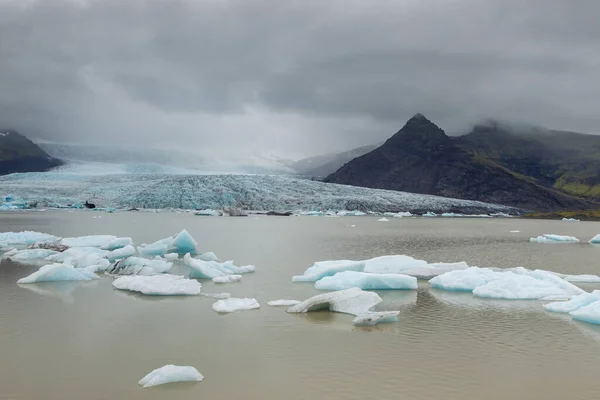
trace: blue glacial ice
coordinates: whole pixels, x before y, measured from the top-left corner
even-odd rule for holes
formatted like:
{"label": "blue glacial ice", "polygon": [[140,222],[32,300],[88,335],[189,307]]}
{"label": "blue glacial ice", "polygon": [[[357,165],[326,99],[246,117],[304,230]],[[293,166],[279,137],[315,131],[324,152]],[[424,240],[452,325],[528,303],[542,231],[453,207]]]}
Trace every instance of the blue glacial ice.
{"label": "blue glacial ice", "polygon": [[42,267],[37,271],[26,277],[18,280],[17,283],[22,284],[26,284],[42,282],[63,281],[85,281],[98,279],[98,276],[86,269],[78,268],[65,264],[49,264]]}
{"label": "blue glacial ice", "polygon": [[204,378],[195,367],[188,366],[184,366],[167,365],[154,370],[139,381],[139,384],[145,388],[174,382],[191,381],[202,381]]}
{"label": "blue glacial ice", "polygon": [[353,271],[343,271],[332,276],[324,277],[315,283],[315,288],[321,290],[342,290],[355,287],[365,290],[382,290],[393,289],[406,290],[417,289],[417,279],[410,276],[399,274],[376,274]]}
{"label": "blue glacial ice", "polygon": [[205,261],[214,261],[218,262],[220,261],[216,254],[213,252],[207,252],[199,255],[197,258],[202,260]]}
{"label": "blue glacial ice", "polygon": [[147,275],[145,276],[167,273],[171,268],[173,263],[160,259],[151,259],[153,260],[137,257],[129,257],[118,261],[110,266],[108,272],[115,275]]}
{"label": "blue glacial ice", "polygon": [[372,307],[378,304],[382,301],[381,297],[375,292],[364,291],[358,288],[352,288],[343,290],[321,294],[309,298],[298,304],[294,305],[287,309],[287,313],[303,313],[320,310],[326,310],[354,315],[364,314],[370,311]]}
{"label": "blue glacial ice", "polygon": [[133,245],[127,245],[121,248],[117,248],[107,253],[106,252],[106,257],[109,261],[110,262],[114,262],[121,259],[133,256],[135,255],[136,251]]}
{"label": "blue glacial ice", "polygon": [[486,268],[471,267],[467,269],[451,271],[433,278],[429,281],[432,287],[444,290],[464,292],[471,292],[478,287],[484,285],[493,280],[498,279],[499,272]]}
{"label": "blue glacial ice", "polygon": [[332,276],[339,272],[348,271],[363,271],[365,267],[365,261],[338,260],[328,261],[315,262],[312,267],[308,268],[303,275],[293,277],[292,282],[315,282],[327,276]]}
{"label": "blue glacial ice", "polygon": [[598,234],[592,238],[589,242],[589,243],[594,244],[600,244],[600,234]]}
{"label": "blue glacial ice", "polygon": [[600,300],[600,290],[595,290],[591,293],[585,293],[572,297],[569,301],[554,302],[544,305],[544,308],[549,311],[560,313],[570,313],[590,304]]}
{"label": "blue glacial ice", "polygon": [[226,299],[220,300],[211,305],[213,310],[219,313],[229,313],[237,311],[257,309],[260,308],[260,304],[256,299],[252,298],[230,298]]}
{"label": "blue glacial ice", "polygon": [[375,325],[379,323],[384,323],[397,322],[398,320],[399,311],[387,311],[373,312],[374,311],[361,314],[356,316],[353,321],[353,325],[358,326],[371,326]]}
{"label": "blue glacial ice", "polygon": [[553,234],[546,234],[534,238],[530,238],[530,242],[545,243],[576,243],[580,240],[575,237],[569,236],[565,236]]}
{"label": "blue glacial ice", "polygon": [[143,276],[123,276],[116,279],[112,283],[115,288],[122,290],[135,291],[147,295],[159,296],[172,295],[198,295],[201,290],[201,284],[195,280],[187,279],[182,276],[167,274],[159,274],[161,275]]}
{"label": "blue glacial ice", "polygon": [[23,231],[21,232],[4,232],[0,233],[0,247],[3,251],[9,249],[27,247],[34,244],[51,243],[58,241],[60,238],[49,234],[31,231]]}
{"label": "blue glacial ice", "polygon": [[573,319],[594,324],[600,324],[600,300],[595,302],[591,303],[580,308],[574,311],[570,312],[570,314],[573,318]]}
{"label": "blue glacial ice", "polygon": [[183,255],[187,253],[193,255],[197,254],[197,246],[198,244],[195,239],[191,236],[187,230],[184,229],[174,236],[159,240],[151,244],[142,245],[138,247],[138,252],[140,256],[150,258],[158,256],[162,257],[168,253],[176,253],[179,255]]}
{"label": "blue glacial ice", "polygon": [[45,262],[45,258],[58,253],[57,251],[46,249],[23,249],[25,250],[12,251],[3,255],[3,256],[12,260],[13,261],[26,264],[36,264],[40,262]]}

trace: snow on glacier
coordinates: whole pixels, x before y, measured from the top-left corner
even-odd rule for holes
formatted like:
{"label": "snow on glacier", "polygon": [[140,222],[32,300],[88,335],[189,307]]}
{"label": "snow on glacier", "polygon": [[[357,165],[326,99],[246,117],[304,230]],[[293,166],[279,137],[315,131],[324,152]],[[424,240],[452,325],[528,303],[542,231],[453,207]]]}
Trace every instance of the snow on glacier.
{"label": "snow on glacier", "polygon": [[246,310],[250,310],[260,308],[260,305],[256,299],[252,298],[227,298],[216,302],[212,305],[212,309],[217,312],[222,313],[229,313],[237,311]]}
{"label": "snow on glacier", "polygon": [[499,212],[518,213],[515,208],[467,200],[462,200],[402,192],[356,187],[326,183],[288,176],[260,175],[180,175],[160,173],[135,174],[121,173],[106,173],[96,167],[87,168],[83,165],[79,168],[32,173],[12,174],[0,177],[0,185],[6,191],[40,205],[80,203],[89,198],[95,198],[99,204],[125,209],[133,207],[159,209],[175,208],[186,209],[220,209],[224,207],[238,207],[253,210],[367,210],[379,212],[399,212],[431,210],[437,212],[459,212],[471,214]]}
{"label": "snow on glacier", "polygon": [[576,243],[580,240],[575,237],[569,236],[565,236],[553,234],[546,234],[534,238],[530,238],[530,242],[545,243]]}
{"label": "snow on glacier", "polygon": [[355,287],[365,290],[380,290],[393,289],[406,290],[417,289],[417,279],[410,276],[399,274],[376,274],[353,271],[343,271],[332,276],[324,277],[315,283],[315,288],[321,290],[342,290]]}
{"label": "snow on glacier", "polygon": [[231,283],[238,282],[242,279],[242,275],[225,275],[223,276],[219,276],[212,278],[212,281],[216,283]]}
{"label": "snow on glacier", "polygon": [[165,273],[170,270],[173,264],[167,261],[159,259],[153,259],[153,260],[137,257],[129,257],[118,261],[111,266],[108,272],[115,275],[153,275]]}
{"label": "snow on glacier", "polygon": [[76,268],[70,265],[64,264],[49,264],[41,267],[39,270],[24,278],[19,279],[17,283],[22,284],[26,284],[42,282],[65,281],[86,281],[100,278],[92,272],[82,268]]}
{"label": "snow on glacier", "polygon": [[353,325],[358,326],[371,326],[375,325],[379,323],[386,323],[399,321],[398,320],[399,311],[383,311],[379,312],[370,312],[362,314],[357,315],[353,320]]}
{"label": "snow on glacier", "polygon": [[549,303],[543,306],[546,310],[559,313],[570,313],[579,309],[582,307],[600,300],[600,290],[595,290],[591,293],[583,293],[579,295],[571,297],[571,299],[567,301],[555,302]]}
{"label": "snow on glacier", "polygon": [[167,295],[198,295],[201,290],[201,284],[195,280],[187,279],[182,276],[167,274],[159,274],[161,275],[143,276],[125,276],[115,279],[112,284],[116,288],[122,290],[136,291],[146,295],[154,295],[158,296]]}
{"label": "snow on glacier", "polygon": [[382,299],[377,293],[373,292],[364,291],[359,288],[352,288],[344,290],[321,294],[309,298],[298,304],[294,305],[287,309],[287,313],[304,313],[324,309],[335,312],[350,314],[355,316],[369,312],[371,308],[380,303]]}
{"label": "snow on glacier", "polygon": [[154,370],[148,374],[139,381],[139,384],[145,388],[174,382],[191,381],[202,381],[204,378],[196,368],[189,366],[184,366],[167,365]]}

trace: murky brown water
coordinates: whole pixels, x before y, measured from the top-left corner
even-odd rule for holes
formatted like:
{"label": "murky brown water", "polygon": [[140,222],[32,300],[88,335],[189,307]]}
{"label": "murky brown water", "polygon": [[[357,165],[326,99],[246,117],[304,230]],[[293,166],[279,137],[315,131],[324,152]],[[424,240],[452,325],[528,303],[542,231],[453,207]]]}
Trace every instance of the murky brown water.
{"label": "murky brown water", "polygon": [[[529,236],[550,233],[572,235],[586,240],[600,232],[600,223],[516,220],[396,219],[384,224],[371,217],[317,218],[213,218],[179,214],[49,212],[0,215],[0,230],[38,230],[62,236],[102,233],[133,237],[136,243],[150,242],[187,228],[200,242],[202,249],[242,264],[256,264],[258,272],[243,277],[241,284],[216,285],[203,282],[203,292],[228,291],[239,297],[255,297],[263,304],[260,310],[220,315],[211,310],[212,299],[200,297],[154,298],[113,290],[109,277],[90,283],[53,283],[18,286],[15,281],[36,269],[3,261],[0,265],[0,399],[296,399],[433,399],[456,400],[557,399],[600,399],[600,329],[543,311],[541,302],[490,301],[432,289],[423,282],[417,292],[379,292],[384,300],[379,309],[401,309],[400,322],[367,328],[352,327],[351,316],[324,312],[296,315],[266,305],[267,301],[281,298],[302,299],[317,293],[311,284],[291,283],[291,276],[302,272],[316,260],[348,258],[359,259],[387,254],[403,253],[430,261],[465,261],[478,266],[522,266],[574,273],[600,273],[600,247],[585,244],[549,245],[528,243]],[[151,370],[170,363],[195,366],[205,377],[204,382],[174,384],[145,389],[136,382]]]}

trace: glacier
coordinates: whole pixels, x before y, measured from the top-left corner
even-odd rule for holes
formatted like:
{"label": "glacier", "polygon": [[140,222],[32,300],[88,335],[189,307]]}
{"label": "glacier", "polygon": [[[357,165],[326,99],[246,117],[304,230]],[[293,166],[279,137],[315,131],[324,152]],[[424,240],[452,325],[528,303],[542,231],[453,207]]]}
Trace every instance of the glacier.
{"label": "glacier", "polygon": [[315,288],[321,290],[342,290],[355,287],[365,290],[391,290],[395,289],[406,290],[410,290],[417,289],[417,279],[410,276],[399,274],[376,274],[353,271],[343,271],[332,276],[324,277],[315,283]]}
{"label": "glacier", "polygon": [[399,321],[398,320],[399,311],[383,311],[379,312],[370,312],[362,314],[357,315],[353,320],[353,325],[358,326],[371,326],[375,325],[379,323],[386,323]]}
{"label": "glacier", "polygon": [[0,186],[5,191],[43,207],[83,203],[86,199],[94,199],[97,204],[122,209],[136,208],[162,209],[177,208],[182,209],[219,210],[225,207],[233,207],[251,210],[271,210],[276,211],[299,210],[345,210],[385,212],[409,212],[420,214],[427,211],[469,214],[496,213],[521,214],[520,209],[480,202],[401,192],[333,184],[283,175],[213,175],[150,173],[133,173],[112,169],[100,168],[96,165],[80,165],[46,172],[11,174],[0,177]]}
{"label": "glacier", "polygon": [[287,309],[287,313],[303,313],[325,309],[330,311],[344,313],[354,315],[364,314],[370,311],[370,309],[382,301],[381,297],[377,293],[364,291],[359,288],[351,288],[343,290],[317,295],[305,300],[298,304],[294,305]]}
{"label": "glacier", "polygon": [[92,272],[81,268],[76,268],[70,265],[64,264],[49,264],[41,267],[39,270],[24,278],[19,279],[17,283],[22,284],[26,284],[42,282],[67,281],[88,281],[100,278]]}
{"label": "glacier", "polygon": [[565,236],[553,234],[546,234],[534,238],[530,238],[530,242],[545,243],[578,243],[580,239],[570,236]]}
{"label": "glacier", "polygon": [[147,295],[153,295],[157,296],[168,295],[198,295],[201,290],[201,285],[198,281],[187,279],[181,276],[166,274],[146,276],[125,276],[115,279],[112,284],[116,288],[122,290],[135,291]]}
{"label": "glacier", "polygon": [[256,299],[252,298],[228,298],[215,302],[212,306],[213,310],[219,313],[229,313],[242,310],[250,310],[260,308],[260,305]]}
{"label": "glacier", "polygon": [[191,381],[202,381],[204,378],[196,368],[189,366],[184,366],[167,365],[154,370],[148,374],[139,381],[139,384],[145,388],[174,382]]}

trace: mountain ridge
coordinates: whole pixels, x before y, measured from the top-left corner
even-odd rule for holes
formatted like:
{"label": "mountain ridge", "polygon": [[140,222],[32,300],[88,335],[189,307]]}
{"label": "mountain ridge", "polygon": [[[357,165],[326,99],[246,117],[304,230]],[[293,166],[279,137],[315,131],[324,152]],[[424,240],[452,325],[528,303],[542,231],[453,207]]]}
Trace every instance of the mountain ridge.
{"label": "mountain ridge", "polygon": [[59,166],[63,165],[62,161],[49,155],[36,144],[23,135],[12,129],[0,129],[0,175],[5,175],[13,173],[36,172],[43,172]]}

